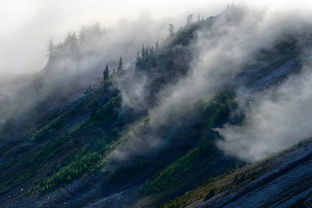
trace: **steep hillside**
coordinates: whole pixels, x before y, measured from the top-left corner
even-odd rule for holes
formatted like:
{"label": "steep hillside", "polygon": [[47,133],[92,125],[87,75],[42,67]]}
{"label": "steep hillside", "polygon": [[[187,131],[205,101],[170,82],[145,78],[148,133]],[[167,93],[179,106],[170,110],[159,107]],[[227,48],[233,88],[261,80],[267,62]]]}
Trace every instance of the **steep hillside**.
{"label": "steep hillside", "polygon": [[[189,76],[195,73],[193,69],[200,60],[198,41],[213,39],[210,48],[214,49],[217,41],[223,42],[222,35],[226,36],[225,28],[240,25],[244,18],[244,13],[241,9],[233,7],[227,9],[219,15],[187,24],[177,32],[173,34],[160,46],[143,45],[133,65],[123,65],[123,58],[119,59],[117,70],[109,69],[102,59],[88,71],[64,78],[63,82],[51,90],[45,90],[45,95],[40,101],[1,126],[0,137],[0,207],[177,207],[264,207],[311,206],[311,142],[308,141],[270,159],[245,166],[249,162],[224,152],[217,144],[223,139],[218,129],[228,125],[242,125],[245,121],[245,112],[240,107],[241,90],[247,91],[245,102],[252,104],[252,99],[267,90],[278,86],[291,76],[301,72],[302,66],[303,47],[296,32],[285,32],[269,46],[264,46],[250,51],[247,62],[235,63],[225,58],[225,65],[242,69],[236,73],[221,72],[219,76],[230,77],[225,84],[218,80],[212,90],[202,90],[196,98],[174,101],[173,108],[161,114],[162,106],[170,95],[170,90],[179,88]],[[77,49],[82,45],[72,34],[59,46],[51,45],[52,52],[45,70],[39,76],[50,84],[50,80],[44,76],[60,73],[53,70],[58,68],[64,56],[78,65],[88,57],[101,52],[95,51],[84,53]],[[79,81],[89,73],[93,73],[81,85]],[[102,77],[93,78],[97,76],[99,71],[104,72]],[[36,78],[31,86],[40,82]],[[39,91],[46,88],[38,86]],[[142,92],[136,97],[137,91]]]}
{"label": "steep hillside", "polygon": [[203,185],[193,190],[188,192],[160,207],[303,207],[312,207],[311,182],[312,146],[311,139],[292,148],[269,159],[252,164],[210,180]]}

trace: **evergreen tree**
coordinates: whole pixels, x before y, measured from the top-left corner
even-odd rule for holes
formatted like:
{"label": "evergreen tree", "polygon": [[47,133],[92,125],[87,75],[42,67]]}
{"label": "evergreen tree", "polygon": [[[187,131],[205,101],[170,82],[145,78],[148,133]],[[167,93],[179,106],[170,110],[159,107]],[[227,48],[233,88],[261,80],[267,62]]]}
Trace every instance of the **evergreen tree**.
{"label": "evergreen tree", "polygon": [[142,59],[146,59],[145,58],[147,54],[146,53],[146,49],[144,45],[142,47],[141,53]]}
{"label": "evergreen tree", "polygon": [[158,41],[156,41],[155,48],[156,51],[160,50],[159,49],[159,45]]}
{"label": "evergreen tree", "polygon": [[75,57],[77,57],[79,53],[79,46],[78,39],[75,33],[68,33],[63,44],[62,43],[61,47],[60,47],[63,54],[64,55]]}
{"label": "evergreen tree", "polygon": [[101,28],[98,22],[92,27],[92,31],[93,30],[92,32],[95,34],[93,35],[99,36],[103,35],[102,34]]}
{"label": "evergreen tree", "polygon": [[154,53],[154,49],[153,46],[150,46],[149,49],[149,55],[152,55]]}
{"label": "evergreen tree", "polygon": [[119,73],[122,71],[123,67],[123,61],[121,56],[120,58],[117,70],[118,74]]}
{"label": "evergreen tree", "polygon": [[49,53],[48,55],[50,61],[51,60],[55,57],[56,53],[55,55],[56,46],[54,44],[52,39],[50,39],[49,45],[48,49]]}
{"label": "evergreen tree", "polygon": [[48,52],[52,52],[55,48],[55,46],[52,39],[50,39],[49,46],[48,50],[50,51]]}
{"label": "evergreen tree", "polygon": [[137,66],[141,64],[141,60],[140,53],[138,50],[137,54],[136,63]]}
{"label": "evergreen tree", "polygon": [[76,52],[78,52],[79,45],[78,44],[78,39],[76,35],[76,33],[72,33],[70,38],[70,42],[69,46],[71,51]]}
{"label": "evergreen tree", "polygon": [[199,16],[198,14],[197,21],[198,22],[202,21],[201,20],[200,14]]}
{"label": "evergreen tree", "polygon": [[107,63],[104,71],[103,74],[104,81],[108,80],[109,78],[109,69]]}
{"label": "evergreen tree", "polygon": [[174,25],[173,24],[169,24],[169,28],[168,29],[170,38],[171,37],[175,36],[174,35]]}
{"label": "evergreen tree", "polygon": [[193,14],[189,14],[191,15],[188,15],[187,20],[187,25],[189,25],[193,23]]}
{"label": "evergreen tree", "polygon": [[80,31],[79,34],[79,43],[81,44],[85,44],[87,41],[87,28],[84,26],[83,26]]}

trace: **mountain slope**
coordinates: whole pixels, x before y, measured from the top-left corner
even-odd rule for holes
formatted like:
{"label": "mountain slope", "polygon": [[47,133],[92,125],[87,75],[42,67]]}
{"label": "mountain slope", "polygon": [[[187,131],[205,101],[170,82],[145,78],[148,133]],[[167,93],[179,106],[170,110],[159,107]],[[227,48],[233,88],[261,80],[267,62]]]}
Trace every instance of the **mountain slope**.
{"label": "mountain slope", "polygon": [[[59,96],[54,93],[31,110],[32,114],[24,119],[17,117],[4,126],[0,135],[3,139],[0,144],[0,206],[5,207],[159,207],[183,207],[187,205],[198,207],[251,206],[270,206],[274,203],[303,204],[310,205],[311,147],[310,141],[284,153],[266,161],[242,167],[247,162],[224,153],[216,144],[223,139],[217,130],[227,125],[240,125],[244,123],[245,113],[239,106],[239,90],[244,88],[249,96],[247,100],[272,87],[276,87],[293,74],[300,73],[302,51],[296,34],[284,34],[270,47],[266,46],[255,51],[253,60],[242,64],[240,73],[230,75],[230,81],[210,92],[206,92],[200,97],[181,105],[177,102],[169,113],[169,119],[162,114],[159,123],[155,122],[153,111],[162,104],[168,89],[178,84],[193,73],[194,62],[198,61],[198,51],[194,50],[201,33],[219,41],[219,27],[239,24],[243,15],[240,9],[230,8],[219,15],[187,25],[167,40],[162,47],[143,46],[132,69],[123,69],[121,58],[116,72],[110,71],[109,79],[106,75],[95,85],[88,87],[83,94],[80,88],[70,90]],[[127,97],[142,88],[142,97]],[[53,70],[55,60],[50,58],[48,66],[49,70]],[[97,70],[107,68],[101,62],[96,66]],[[56,96],[54,102],[49,107],[49,98]],[[283,192],[273,191],[273,187],[279,187]],[[288,188],[295,183],[299,190]],[[140,106],[131,106],[135,100]],[[140,89],[136,89],[137,84],[142,84]],[[11,127],[20,126],[19,131]],[[49,74],[45,70],[41,76]],[[43,111],[48,106],[49,112]],[[290,196],[291,200],[283,202]],[[286,180],[289,175],[292,179]],[[59,58],[65,55],[61,53]]]}
{"label": "mountain slope", "polygon": [[310,139],[284,152],[269,159],[235,170],[228,174],[218,177],[207,183],[162,206],[163,207],[312,207],[311,175],[312,155],[312,144]]}

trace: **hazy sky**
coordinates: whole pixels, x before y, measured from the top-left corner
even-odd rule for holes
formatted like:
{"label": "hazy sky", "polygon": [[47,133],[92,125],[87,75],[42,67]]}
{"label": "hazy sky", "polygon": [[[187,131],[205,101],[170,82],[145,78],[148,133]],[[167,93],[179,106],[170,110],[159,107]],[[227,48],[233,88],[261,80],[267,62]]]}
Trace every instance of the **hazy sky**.
{"label": "hazy sky", "polygon": [[[1,0],[0,13],[0,25],[1,29],[0,38],[0,75],[40,70],[44,64],[47,51],[48,40],[52,37],[54,39],[61,40],[67,32],[76,31],[83,25],[99,22],[107,26],[114,26],[120,19],[129,20],[137,18],[143,13],[149,13],[153,18],[157,19],[167,17],[172,17],[186,14],[191,12],[212,11],[203,15],[213,15],[215,11],[219,10],[227,4],[232,3],[239,4],[240,0],[225,0],[221,1],[207,0],[63,0],[59,1],[51,0]],[[273,2],[266,0],[260,2]]]}
{"label": "hazy sky", "polygon": [[1,2],[0,13],[0,25],[1,29],[0,38],[0,74],[8,74],[40,70],[44,64],[45,60],[47,45],[50,38],[61,40],[66,33],[72,31],[77,31],[83,25],[99,22],[106,26],[112,26],[122,19],[129,20],[136,18],[142,13],[150,13],[153,18],[159,18],[178,15],[187,11],[191,5],[194,10],[199,9],[204,4],[205,0],[198,0],[198,6],[194,6],[193,1],[181,0],[168,1],[164,0],[151,1],[145,0],[64,0],[60,1],[50,0],[10,0]]}

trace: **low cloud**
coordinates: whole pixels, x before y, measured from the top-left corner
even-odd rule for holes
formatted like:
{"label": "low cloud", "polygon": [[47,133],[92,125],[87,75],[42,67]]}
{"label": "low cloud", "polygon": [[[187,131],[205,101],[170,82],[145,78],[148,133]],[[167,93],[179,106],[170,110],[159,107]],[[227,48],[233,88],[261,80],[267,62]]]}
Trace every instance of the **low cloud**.
{"label": "low cloud", "polygon": [[229,7],[219,15],[216,18],[212,26],[208,29],[200,30],[197,34],[197,40],[194,46],[194,59],[191,66],[191,70],[186,78],[181,79],[178,83],[167,87],[161,94],[161,100],[160,105],[150,110],[151,116],[151,122],[155,125],[161,124],[173,116],[180,109],[189,105],[200,99],[212,96],[217,92],[233,84],[234,78],[241,72],[246,64],[254,62],[255,55],[259,50],[272,48],[282,35],[293,31],[297,31],[299,27],[306,23],[300,23],[301,17],[292,16],[292,21],[287,21],[292,13],[282,17],[278,15],[277,11],[271,11],[254,8],[236,7]]}
{"label": "low cloud", "polygon": [[[147,14],[143,14],[142,19],[138,19],[131,21],[124,21],[113,27],[108,28],[102,27],[96,24],[89,25],[76,32],[76,41],[72,36],[73,32],[65,38],[65,40],[59,43],[54,41],[55,52],[53,56],[42,70],[38,72],[29,72],[25,74],[17,74],[7,75],[4,73],[0,78],[0,125],[4,124],[11,119],[17,119],[19,116],[26,115],[39,104],[49,98],[53,97],[53,101],[57,101],[58,98],[62,99],[65,104],[73,101],[83,94],[83,93],[88,86],[94,87],[102,81],[103,77],[102,73],[107,63],[111,73],[117,68],[119,58],[123,57],[124,70],[129,70],[133,67],[138,49],[145,43],[153,43],[157,40],[161,41],[167,34],[167,19],[155,20]],[[89,36],[87,41],[81,42],[79,35],[84,31]],[[78,42],[77,45],[70,45],[69,42]],[[44,53],[49,55],[49,50]],[[48,107],[53,107],[52,103]],[[127,97],[123,92],[125,99]]]}
{"label": "low cloud", "polygon": [[[303,12],[297,15],[296,10],[283,10],[276,7],[261,9],[253,7],[229,7],[218,16],[210,28],[197,31],[197,39],[193,45],[194,58],[188,75],[172,85],[167,86],[159,93],[158,104],[149,110],[149,119],[148,123],[151,134],[158,131],[164,125],[170,125],[175,122],[175,118],[179,118],[181,110],[201,99],[209,98],[224,89],[235,86],[235,79],[242,71],[247,64],[256,63],[256,56],[259,51],[265,49],[271,49],[287,34],[297,34],[312,27],[307,20],[307,13]],[[300,86],[300,82],[308,84],[309,74],[304,74],[290,79],[277,90],[256,95],[255,101],[247,111],[247,120],[243,126],[227,126],[219,131],[225,139],[217,145],[224,151],[245,160],[252,161],[266,157],[273,153],[284,149],[311,135],[308,127],[310,122],[308,118],[308,122],[300,124],[298,128],[292,128],[305,113],[299,109],[308,108],[309,101],[305,101],[306,93],[302,90],[310,84]],[[132,136],[126,144],[116,151],[125,158],[128,155],[140,153],[143,146],[154,150],[165,143],[157,134],[153,134],[153,145],[141,135],[137,134]],[[287,93],[294,95],[286,97]],[[301,103],[296,107],[296,102]],[[139,93],[135,95],[140,97]]]}
{"label": "low cloud", "polygon": [[229,154],[237,156],[242,159],[248,161],[254,161],[265,158],[273,154],[286,149],[299,142],[312,136],[312,130],[311,126],[312,120],[312,111],[311,107],[312,99],[312,76],[311,65],[306,65],[302,70],[301,74],[291,76],[288,80],[276,88],[259,93],[251,97],[252,101],[246,106],[245,99],[241,100],[240,108],[245,112],[246,116],[245,122],[242,125],[236,126],[229,125],[219,130],[224,139],[218,143],[219,147]]}

